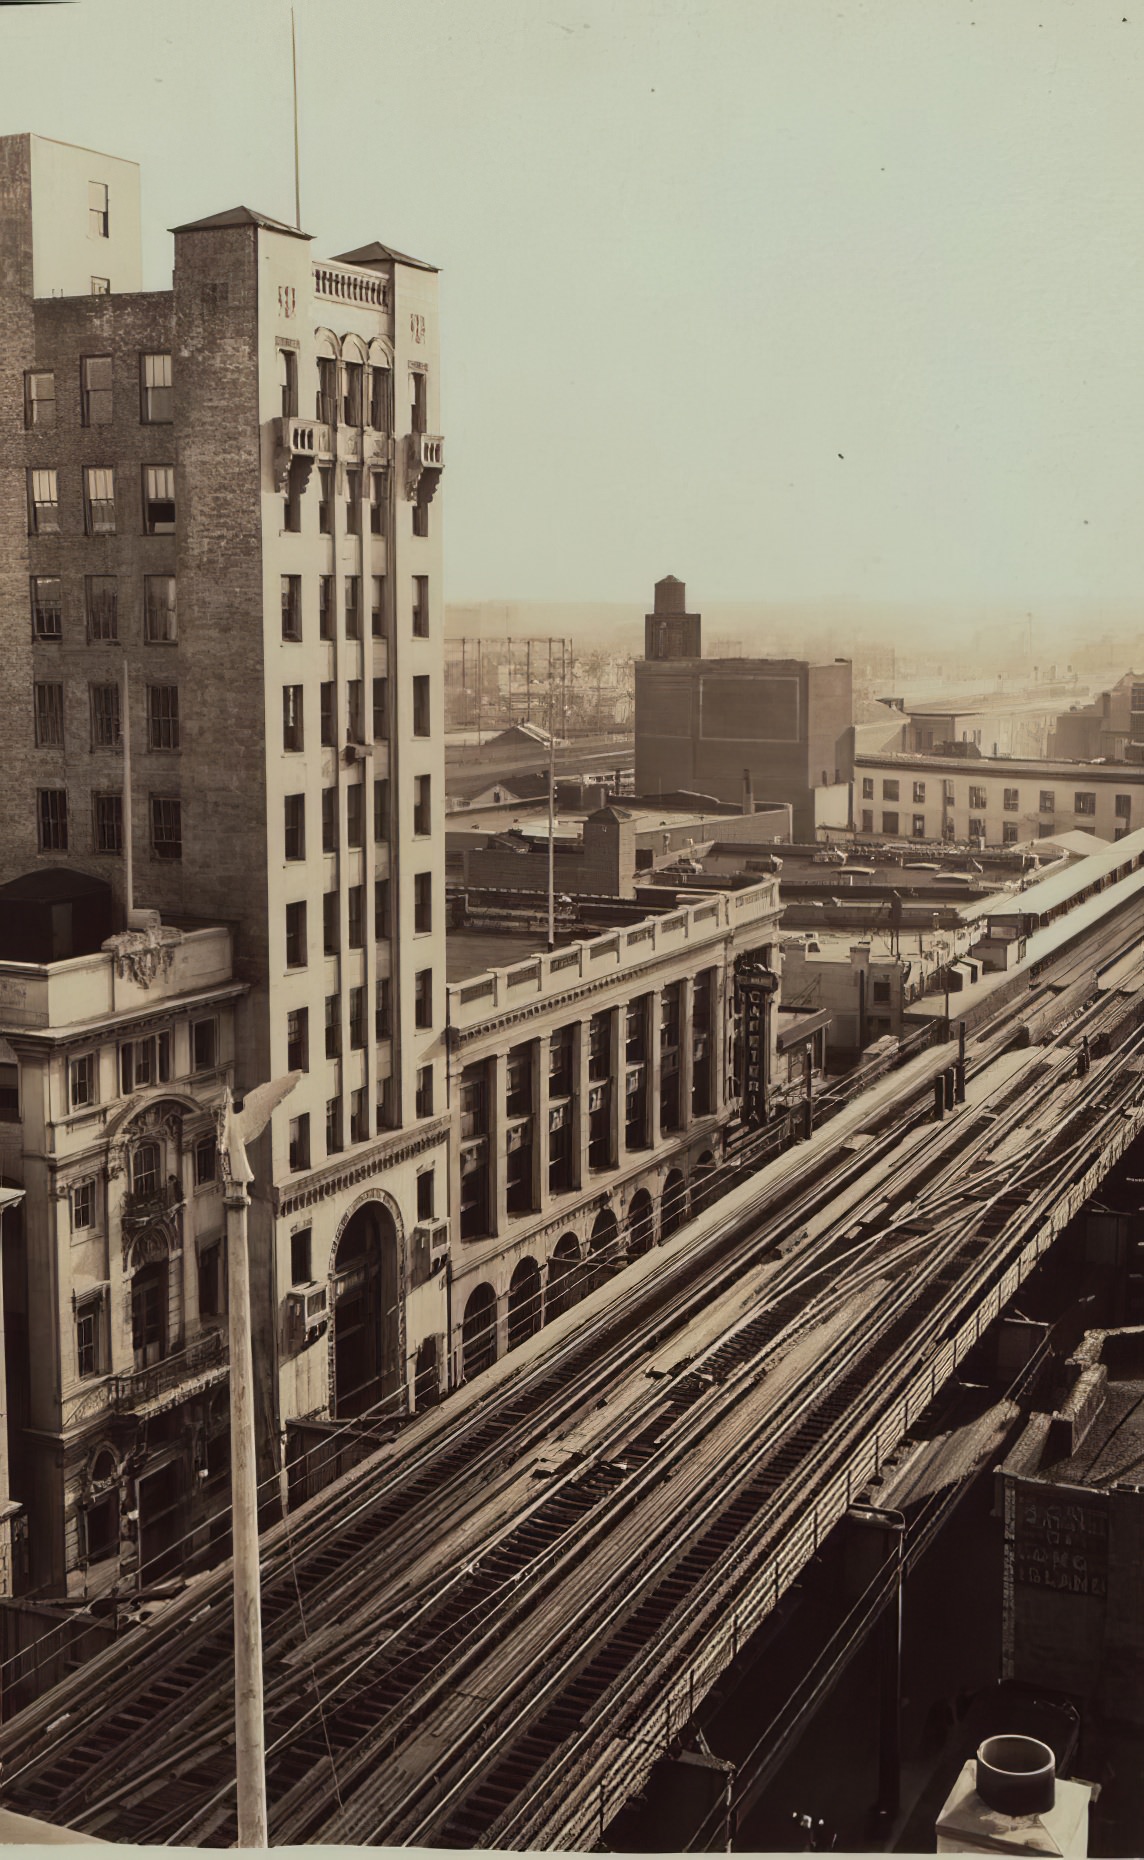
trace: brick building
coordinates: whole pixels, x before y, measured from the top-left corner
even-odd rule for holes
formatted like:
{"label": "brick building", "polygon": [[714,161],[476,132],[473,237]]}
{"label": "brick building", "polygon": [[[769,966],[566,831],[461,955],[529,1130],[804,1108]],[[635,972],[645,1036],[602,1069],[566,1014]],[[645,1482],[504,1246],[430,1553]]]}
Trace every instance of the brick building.
{"label": "brick building", "polygon": [[816,666],[804,661],[754,658],[702,659],[701,616],[686,613],[686,587],[672,576],[656,584],[653,612],[645,620],[645,657],[635,664],[635,789],[644,796],[686,788],[725,802],[740,802],[747,788],[760,808],[783,802],[792,805],[794,838],[813,842],[818,826],[846,827],[848,819],[848,786],[853,760],[852,664],[847,660]]}
{"label": "brick building", "polygon": [[996,847],[1013,846],[1079,829],[1110,842],[1123,837],[1144,819],[1144,770],[1129,763],[1090,763],[973,756],[883,754],[857,756],[854,771],[854,826],[863,839],[944,840]]}
{"label": "brick building", "polygon": [[[229,924],[238,982],[232,1062],[236,1092],[295,1068],[304,1075],[257,1148],[250,1233],[262,1474],[273,1473],[289,1419],[404,1408],[445,1336],[444,1284],[424,1281],[425,1237],[446,1209],[440,506],[432,501],[442,471],[435,271],[378,243],[320,261],[304,233],[241,207],[175,230],[173,288],[140,292],[138,170],[131,164],[25,134],[0,139],[0,625],[9,696],[0,747],[0,883],[55,867],[108,884],[113,928],[148,939],[138,906],[168,925]],[[123,1227],[111,1197],[100,1217],[109,1258],[118,1258]],[[9,1179],[27,1179],[28,1154],[8,1164]],[[131,795],[124,788],[124,736],[130,735]]]}

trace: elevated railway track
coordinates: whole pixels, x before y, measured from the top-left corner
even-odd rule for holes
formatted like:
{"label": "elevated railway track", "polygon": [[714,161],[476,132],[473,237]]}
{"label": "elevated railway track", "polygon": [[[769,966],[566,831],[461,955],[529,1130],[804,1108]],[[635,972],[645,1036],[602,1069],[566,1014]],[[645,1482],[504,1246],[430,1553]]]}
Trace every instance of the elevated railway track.
{"label": "elevated railway track", "polygon": [[[497,1378],[409,1428],[380,1454],[267,1534],[263,1557],[271,1840],[590,1847],[890,1451],[1142,1124],[1140,913],[1119,914],[1115,935],[1065,955],[970,1043],[968,1100],[950,1120],[932,1121],[932,1077],[951,1063],[948,1046],[925,1050],[721,1202],[635,1269],[568,1314]],[[227,1572],[213,1575],[0,1730],[5,1801],[111,1839],[226,1846],[235,1839]],[[1024,1027],[1051,1044],[1012,1050]]]}

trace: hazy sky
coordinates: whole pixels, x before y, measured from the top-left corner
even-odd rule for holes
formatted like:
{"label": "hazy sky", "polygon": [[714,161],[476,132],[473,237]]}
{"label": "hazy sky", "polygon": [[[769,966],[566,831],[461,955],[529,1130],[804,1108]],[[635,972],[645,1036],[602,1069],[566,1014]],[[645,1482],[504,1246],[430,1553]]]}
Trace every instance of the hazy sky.
{"label": "hazy sky", "polygon": [[[1144,582],[1144,0],[366,0],[298,0],[303,224],[327,255],[379,237],[442,266],[447,596],[643,601],[661,573],[684,576],[696,603],[754,600],[1131,603]],[[127,155],[143,164],[146,283],[169,283],[172,224],[241,203],[293,218],[288,0],[79,0],[72,5],[0,8],[0,123]]]}

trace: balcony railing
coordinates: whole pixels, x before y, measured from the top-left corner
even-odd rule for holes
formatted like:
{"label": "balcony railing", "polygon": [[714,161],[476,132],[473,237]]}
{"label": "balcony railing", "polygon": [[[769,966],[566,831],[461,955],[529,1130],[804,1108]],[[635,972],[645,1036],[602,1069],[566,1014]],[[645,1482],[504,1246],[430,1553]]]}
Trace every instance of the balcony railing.
{"label": "balcony railing", "polygon": [[209,1331],[185,1348],[144,1369],[111,1378],[108,1392],[111,1406],[119,1412],[132,1412],[169,1394],[177,1395],[183,1386],[204,1378],[219,1380],[228,1368],[226,1340],[222,1331]]}
{"label": "balcony railing", "polygon": [[291,457],[307,459],[333,458],[333,441],[329,424],[296,416],[284,416],[279,419],[278,443]]}
{"label": "balcony railing", "polygon": [[184,1205],[182,1186],[177,1178],[171,1176],[166,1182],[150,1190],[130,1191],[124,1197],[123,1217],[125,1222],[144,1223]]}

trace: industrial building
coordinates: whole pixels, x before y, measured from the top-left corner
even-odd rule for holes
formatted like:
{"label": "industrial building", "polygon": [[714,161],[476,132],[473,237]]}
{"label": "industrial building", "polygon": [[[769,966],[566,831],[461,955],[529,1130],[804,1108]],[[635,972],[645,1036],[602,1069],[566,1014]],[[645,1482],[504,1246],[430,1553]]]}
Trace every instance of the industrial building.
{"label": "industrial building", "polygon": [[849,817],[849,782],[853,759],[853,708],[850,660],[820,666],[797,660],[754,658],[702,659],[702,616],[686,612],[686,586],[670,575],[656,584],[653,612],[645,618],[645,657],[635,664],[635,789],[644,796],[686,788],[731,803],[748,796],[760,807],[790,803],[795,838],[813,842],[818,827],[846,828]]}
{"label": "industrial building", "polygon": [[[66,1470],[16,1498],[65,1510],[31,1546],[36,1579],[58,1590],[83,1558],[73,1466],[88,1493],[108,1491],[113,1469],[128,1510],[122,1393],[135,1369],[162,1367],[164,1415],[147,1425],[151,1443],[176,1425],[182,1386],[202,1388],[194,1312],[211,1191],[188,1175],[225,1079],[238,1093],[294,1070],[302,1077],[257,1147],[250,1223],[260,1474],[273,1485],[291,1418],[408,1407],[415,1369],[446,1335],[444,1279],[428,1272],[447,1202],[440,506],[432,501],[442,473],[436,272],[377,242],[322,260],[303,231],[241,207],[175,229],[172,289],[141,291],[137,166],[31,135],[0,139],[0,407],[0,625],[9,699],[0,751],[0,884],[62,873],[95,882],[108,907],[66,951],[55,941],[50,907],[5,973],[5,1004],[29,989],[38,999],[35,1055],[13,1030],[4,1183],[29,1190],[23,1223],[8,1215],[6,1277],[25,1288],[28,1357],[44,1382],[26,1426],[46,1428]],[[171,992],[203,925],[213,981],[235,985],[210,1058],[190,1055]],[[167,1278],[168,1316],[155,1325],[132,1289],[141,1260]],[[101,1354],[74,1320],[76,1287],[104,1298]],[[106,978],[114,960],[137,978],[126,1020]],[[64,972],[74,957],[93,965],[89,1000],[76,1001]],[[70,1244],[67,1212],[85,1175],[98,1183]],[[171,1489],[202,1472],[197,1449],[166,1477]]]}
{"label": "industrial building", "polygon": [[922,755],[883,753],[858,755],[854,767],[854,830],[863,840],[940,840],[987,847],[1013,847],[1080,828],[1110,843],[1144,822],[1144,771],[1130,763],[1078,762],[946,754]]}

